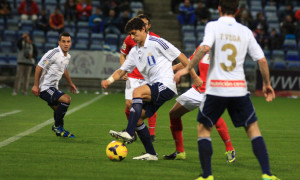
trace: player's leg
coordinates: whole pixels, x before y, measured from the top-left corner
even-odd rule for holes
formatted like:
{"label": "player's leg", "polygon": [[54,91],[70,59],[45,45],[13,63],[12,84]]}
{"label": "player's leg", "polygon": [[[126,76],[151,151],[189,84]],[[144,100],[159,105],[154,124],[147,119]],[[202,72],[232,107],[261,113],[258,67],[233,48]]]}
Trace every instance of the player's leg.
{"label": "player's leg", "polygon": [[125,112],[125,113],[127,120],[129,119],[130,111],[130,110],[132,106],[132,100],[130,99],[126,99]]}
{"label": "player's leg", "polygon": [[147,118],[148,122],[150,135],[152,142],[156,142],[155,133],[156,123],[157,117],[157,113],[156,113],[152,116]]}
{"label": "player's leg", "polygon": [[225,145],[226,149],[226,153],[225,154],[227,158],[227,162],[234,162],[236,158],[235,157],[235,151],[232,145],[230,137],[227,126],[223,118],[221,117],[220,117],[215,126],[216,126],[216,128]]}

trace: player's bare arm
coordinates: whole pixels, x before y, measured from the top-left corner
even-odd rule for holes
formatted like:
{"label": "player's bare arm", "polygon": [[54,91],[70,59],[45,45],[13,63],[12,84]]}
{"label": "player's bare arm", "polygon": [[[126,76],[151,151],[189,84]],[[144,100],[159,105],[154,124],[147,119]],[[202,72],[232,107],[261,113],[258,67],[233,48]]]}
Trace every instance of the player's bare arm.
{"label": "player's bare arm", "polygon": [[184,65],[181,63],[179,63],[172,66],[173,71],[175,71],[175,72],[179,70],[184,68]]}
{"label": "player's bare arm", "polygon": [[[120,66],[123,66],[121,65],[125,62],[126,58],[126,55],[122,53],[120,55]],[[124,79],[122,80],[127,80],[128,79],[127,74],[127,72],[122,78]]]}
{"label": "player's bare arm", "polygon": [[70,87],[70,90],[73,94],[76,93],[77,89],[75,85],[72,81],[70,76],[69,73],[68,69],[66,69],[63,75],[64,75],[64,76],[68,83]]}
{"label": "player's bare arm", "polygon": [[38,65],[37,64],[35,71],[35,77],[34,84],[32,88],[32,92],[35,96],[39,96],[40,92],[39,85],[39,80],[41,76],[43,68]]}
{"label": "player's bare arm", "polygon": [[106,89],[107,88],[115,81],[119,80],[120,78],[126,74],[126,71],[124,71],[120,69],[116,70],[108,79],[104,80],[102,80],[101,85],[101,86]]}
{"label": "player's bare arm", "polygon": [[270,82],[270,77],[268,65],[266,58],[263,58],[259,60],[258,61],[259,68],[262,76],[263,83],[263,87],[262,90],[267,102],[271,102],[274,98],[275,100],[275,94]]}

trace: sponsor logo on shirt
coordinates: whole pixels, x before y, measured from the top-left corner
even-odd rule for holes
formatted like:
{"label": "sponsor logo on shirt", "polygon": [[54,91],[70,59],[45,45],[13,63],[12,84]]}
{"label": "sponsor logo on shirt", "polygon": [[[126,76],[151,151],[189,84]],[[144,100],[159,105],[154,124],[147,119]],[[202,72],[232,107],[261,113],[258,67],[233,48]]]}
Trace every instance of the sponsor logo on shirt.
{"label": "sponsor logo on shirt", "polygon": [[123,43],[122,48],[124,51],[126,49],[126,45],[127,44]]}
{"label": "sponsor logo on shirt", "polygon": [[210,86],[213,87],[246,87],[246,82],[243,80],[211,80],[210,82]]}
{"label": "sponsor logo on shirt", "polygon": [[49,61],[45,59],[42,61],[42,65],[46,65],[48,62]]}

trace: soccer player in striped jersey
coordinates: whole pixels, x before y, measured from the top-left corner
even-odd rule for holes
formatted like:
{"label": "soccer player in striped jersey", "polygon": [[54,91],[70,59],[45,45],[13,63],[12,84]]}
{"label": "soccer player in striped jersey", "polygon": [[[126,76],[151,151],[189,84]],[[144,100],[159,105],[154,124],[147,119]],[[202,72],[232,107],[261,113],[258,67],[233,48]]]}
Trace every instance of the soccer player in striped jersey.
{"label": "soccer player in striped jersey", "polygon": [[35,79],[34,84],[32,88],[32,93],[37,96],[46,101],[50,107],[54,110],[54,120],[55,122],[51,129],[56,133],[57,136],[68,137],[72,138],[76,136],[75,135],[64,129],[64,117],[67,111],[71,101],[71,97],[58,89],[59,80],[64,76],[68,83],[70,87],[71,93],[76,93],[77,89],[73,83],[69,75],[68,66],[71,57],[68,52],[70,48],[72,43],[70,33],[64,32],[60,34],[58,42],[59,46],[55,48],[48,51],[41,59],[36,67],[35,72]]}
{"label": "soccer player in striped jersey", "polygon": [[[158,157],[152,143],[149,131],[143,120],[147,117],[151,117],[159,108],[163,103],[173,98],[177,93],[176,84],[174,80],[174,75],[172,67],[172,62],[177,58],[183,65],[187,65],[188,61],[187,57],[174,46],[166,40],[146,34],[145,23],[139,18],[133,18],[125,25],[125,30],[137,44],[136,46],[132,48],[125,61],[122,66],[111,75],[108,79],[101,82],[102,88],[108,88],[114,81],[118,80],[126,74],[126,72],[132,72],[135,67],[139,70],[147,83],[146,84],[136,88],[133,92],[133,99],[126,131],[118,131],[110,130],[110,134],[114,137],[129,142],[133,140],[134,131],[136,130],[146,150],[146,154],[132,158],[138,160],[158,160]],[[195,82],[196,87],[200,87],[202,85],[202,81],[193,69],[190,73]]]}
{"label": "soccer player in striped jersey", "polygon": [[208,22],[205,28],[203,41],[198,50],[186,68],[179,70],[175,75],[175,81],[178,82],[181,76],[187,73],[210,51],[210,65],[207,78],[206,89],[204,100],[199,107],[198,119],[198,150],[203,174],[198,177],[197,180],[213,180],[211,165],[212,148],[211,137],[212,126],[216,124],[226,108],[235,127],[244,127],[247,134],[251,142],[254,154],[258,160],[262,171],[262,180],[279,180],[277,177],[271,174],[269,162],[268,152],[257,122],[257,117],[248,92],[243,66],[247,52],[253,60],[258,62],[263,81],[263,86],[262,90],[267,102],[271,101],[275,98],[275,94],[270,82],[270,76],[267,61],[261,48],[255,39],[251,30],[247,27],[237,22],[234,17],[238,10],[239,0],[220,0],[218,8],[220,16],[219,20]]}
{"label": "soccer player in striped jersey", "polygon": [[[130,111],[132,104],[132,94],[134,89],[142,85],[146,84],[146,83],[143,77],[136,67],[132,72],[125,75],[124,75],[123,79],[126,80],[125,97],[126,100],[125,113],[128,121],[129,117]],[[130,35],[128,35],[124,41],[121,49],[120,60],[120,65],[122,65],[125,61],[126,57],[129,53],[132,48],[136,45],[136,42],[132,39]],[[155,135],[155,129],[156,125],[157,113],[156,113],[151,117],[147,118],[148,120],[149,130],[152,142],[156,142]],[[149,31],[151,25],[149,16],[148,16],[144,14],[141,14],[137,16],[137,17],[144,21],[146,30],[151,36],[160,37],[154,33]]]}
{"label": "soccer player in striped jersey", "polygon": [[[183,94],[179,96],[176,100],[177,101],[169,113],[170,119],[170,127],[172,134],[176,147],[176,151],[169,155],[164,155],[164,159],[169,160],[182,160],[186,158],[186,154],[184,150],[183,141],[182,130],[183,130],[181,117],[185,114],[199,107],[201,103],[204,99],[204,95],[206,83],[207,74],[209,66],[209,54],[206,54],[199,63],[199,70],[200,72],[199,77],[203,80],[203,84],[200,88],[199,92],[194,85],[187,91]],[[225,154],[227,159],[227,162],[231,163],[235,161],[235,151],[232,145],[227,126],[223,118],[220,117],[215,126],[220,136],[225,144],[226,150]],[[179,65],[173,66],[175,71],[183,67],[181,64]],[[201,46],[198,46],[193,55],[188,59],[191,60],[195,53],[199,48]]]}

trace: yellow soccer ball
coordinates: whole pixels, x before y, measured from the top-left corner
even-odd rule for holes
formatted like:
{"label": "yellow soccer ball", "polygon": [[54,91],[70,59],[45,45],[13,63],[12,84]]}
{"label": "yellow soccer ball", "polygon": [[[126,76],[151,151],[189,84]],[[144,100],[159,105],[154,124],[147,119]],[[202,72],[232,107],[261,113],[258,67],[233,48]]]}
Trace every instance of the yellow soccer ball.
{"label": "yellow soccer ball", "polygon": [[109,143],[106,149],[106,154],[110,160],[115,161],[121,161],[126,158],[127,154],[127,148],[122,142],[118,141],[113,141]]}

